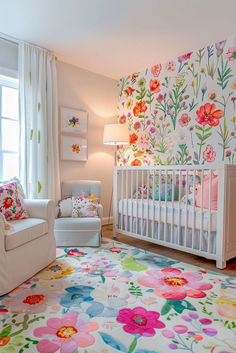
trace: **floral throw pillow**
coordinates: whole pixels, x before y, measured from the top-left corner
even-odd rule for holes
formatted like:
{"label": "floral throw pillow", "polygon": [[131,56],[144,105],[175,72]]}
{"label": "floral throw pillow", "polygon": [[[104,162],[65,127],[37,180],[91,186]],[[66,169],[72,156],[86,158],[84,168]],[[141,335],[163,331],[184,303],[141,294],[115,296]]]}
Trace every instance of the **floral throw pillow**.
{"label": "floral throw pillow", "polygon": [[0,185],[0,211],[4,216],[7,221],[28,218],[28,215],[23,206],[23,199],[21,190],[18,186],[18,182],[13,181],[6,184]]}
{"label": "floral throw pillow", "polygon": [[74,198],[73,196],[72,201],[72,216],[73,218],[80,217],[98,217],[98,199],[89,199],[84,197]]}

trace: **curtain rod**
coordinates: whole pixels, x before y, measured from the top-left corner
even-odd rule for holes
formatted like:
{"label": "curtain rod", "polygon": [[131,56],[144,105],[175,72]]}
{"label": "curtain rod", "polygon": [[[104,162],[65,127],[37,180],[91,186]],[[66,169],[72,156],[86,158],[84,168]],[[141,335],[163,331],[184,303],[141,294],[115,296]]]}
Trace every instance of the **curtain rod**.
{"label": "curtain rod", "polygon": [[2,39],[6,41],[10,42],[17,45],[21,43],[25,43],[29,44],[34,47],[36,48],[43,49],[51,53],[54,53],[50,50],[45,48],[34,44],[30,42],[18,39],[12,36],[7,35],[1,32],[0,33],[0,39]]}

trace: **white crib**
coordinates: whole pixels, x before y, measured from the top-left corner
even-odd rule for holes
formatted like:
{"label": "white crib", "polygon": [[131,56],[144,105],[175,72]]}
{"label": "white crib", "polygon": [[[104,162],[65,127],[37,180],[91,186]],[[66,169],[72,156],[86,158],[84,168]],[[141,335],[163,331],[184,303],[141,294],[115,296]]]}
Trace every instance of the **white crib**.
{"label": "white crib", "polygon": [[[115,167],[114,172],[113,219],[113,237],[120,233],[179,250],[216,260],[216,266],[221,269],[226,268],[226,261],[236,256],[236,165],[222,165],[207,166],[156,166],[128,167]],[[218,176],[217,207],[212,210],[212,182],[216,175]],[[190,195],[189,186],[191,180],[192,190],[192,205],[182,201],[183,195],[188,200]],[[147,191],[146,196],[142,190],[139,196],[138,191],[145,185]],[[204,203],[207,197],[208,203],[207,209]],[[196,206],[196,197],[201,204]],[[208,178],[208,190],[205,185]],[[199,192],[195,191],[198,186]],[[150,196],[150,186],[152,191]]]}

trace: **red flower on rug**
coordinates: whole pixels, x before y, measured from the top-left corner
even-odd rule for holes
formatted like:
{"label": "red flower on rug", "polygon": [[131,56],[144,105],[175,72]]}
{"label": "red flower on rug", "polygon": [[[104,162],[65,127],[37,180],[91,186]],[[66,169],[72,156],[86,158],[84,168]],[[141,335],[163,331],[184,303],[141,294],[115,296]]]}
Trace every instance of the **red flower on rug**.
{"label": "red flower on rug", "polygon": [[165,325],[162,321],[158,320],[160,316],[159,312],[153,311],[148,311],[142,307],[136,307],[132,309],[126,308],[128,309],[121,309],[117,318],[117,322],[125,324],[123,328],[125,332],[132,334],[138,334],[142,336],[149,337],[154,336],[156,333],[154,329],[161,329],[165,327]]}
{"label": "red flower on rug", "polygon": [[151,270],[146,272],[147,276],[143,276],[138,279],[138,283],[144,286],[151,288],[155,288],[154,293],[156,295],[164,298],[168,300],[181,300],[188,296],[194,298],[201,298],[206,296],[204,291],[212,288],[212,285],[209,283],[202,282],[203,277],[200,274],[191,272],[182,272],[181,270],[174,268],[167,268],[160,270]]}
{"label": "red flower on rug", "polygon": [[206,103],[205,105],[201,106],[199,110],[196,112],[198,116],[196,119],[196,121],[200,124],[204,126],[208,124],[210,126],[215,126],[219,125],[219,119],[223,117],[223,112],[221,109],[215,110],[215,104]]}
{"label": "red flower on rug", "polygon": [[111,252],[114,252],[119,253],[123,250],[122,249],[118,247],[112,247],[108,250]]}

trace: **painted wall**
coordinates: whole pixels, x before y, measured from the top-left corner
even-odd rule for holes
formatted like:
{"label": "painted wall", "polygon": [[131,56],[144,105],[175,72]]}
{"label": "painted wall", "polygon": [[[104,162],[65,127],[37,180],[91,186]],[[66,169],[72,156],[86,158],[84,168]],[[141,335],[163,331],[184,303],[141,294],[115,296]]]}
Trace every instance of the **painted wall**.
{"label": "painted wall", "polygon": [[13,73],[18,71],[18,45],[0,38],[0,74],[3,74],[10,75]]}
{"label": "painted wall", "polygon": [[130,132],[130,145],[125,148],[120,148],[117,155],[117,163],[122,165],[195,164],[218,163],[236,163],[236,39],[229,39],[186,54],[162,64],[158,64],[141,72],[122,78],[119,82],[119,122],[128,124]]}
{"label": "painted wall", "polygon": [[57,62],[58,82],[58,101],[59,107],[63,106],[82,109],[88,111],[88,162],[60,161],[61,180],[77,179],[98,180],[102,180],[102,193],[101,198],[104,209],[104,218],[108,217],[113,181],[114,153],[114,147],[103,145],[103,133],[104,125],[110,123],[114,123],[118,98],[117,89],[117,81],[62,62]]}

